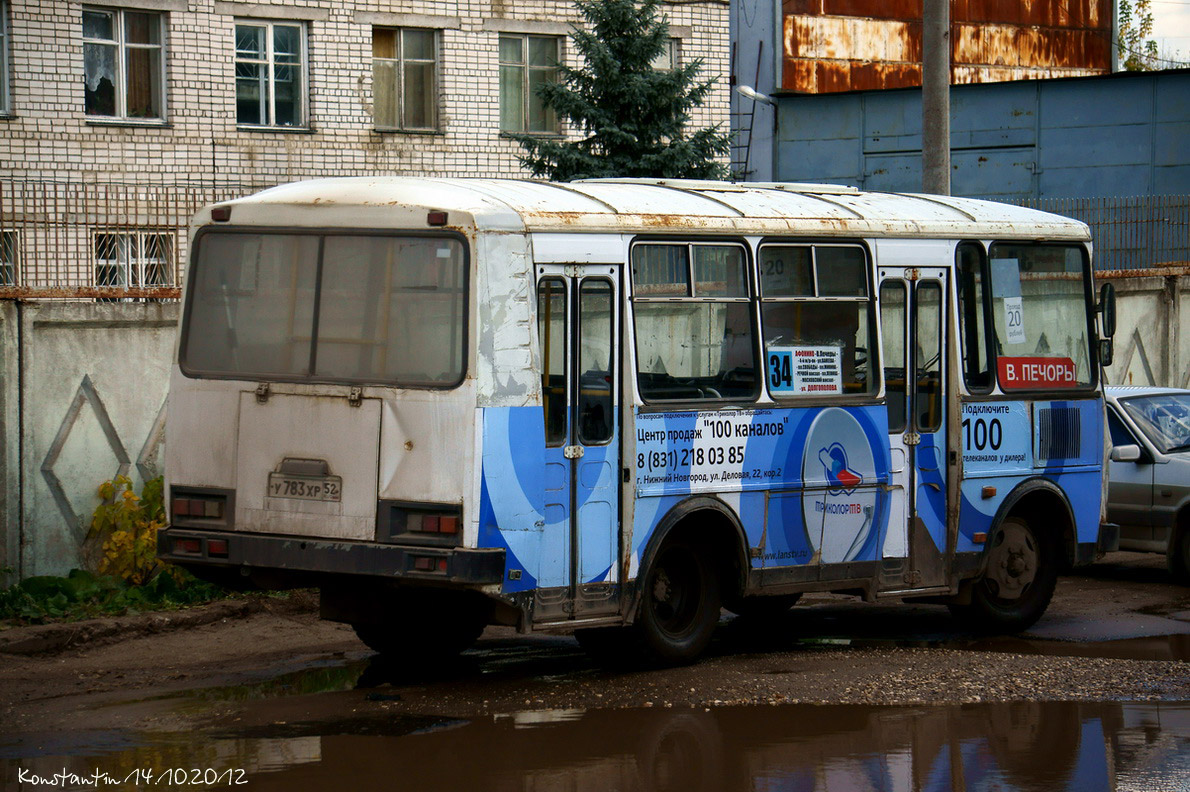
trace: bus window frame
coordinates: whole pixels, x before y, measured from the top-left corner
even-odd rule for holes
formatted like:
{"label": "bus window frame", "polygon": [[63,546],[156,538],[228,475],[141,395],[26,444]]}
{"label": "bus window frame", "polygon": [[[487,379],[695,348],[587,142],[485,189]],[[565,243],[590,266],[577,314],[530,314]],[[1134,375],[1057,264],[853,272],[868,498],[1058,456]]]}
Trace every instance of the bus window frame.
{"label": "bus window frame", "polygon": [[[756,281],[754,250],[745,238],[738,236],[684,235],[661,235],[651,234],[634,236],[629,240],[624,284],[624,302],[628,310],[625,324],[631,328],[632,389],[634,405],[661,411],[697,410],[700,406],[755,405],[767,391],[761,381],[759,347],[758,285]],[[682,399],[666,400],[646,399],[641,392],[639,381],[640,375],[635,304],[639,301],[645,303],[730,303],[747,304],[753,343],[751,347],[753,368],[757,375],[751,393],[745,396],[704,399]],[[701,297],[691,296],[637,297],[633,261],[633,251],[638,244],[671,245],[701,245],[738,246],[744,253],[745,297]],[[696,286],[693,254],[688,263],[689,288],[692,293]],[[621,347],[626,343],[626,333],[621,330]]]}
{"label": "bus window frame", "polygon": [[[991,315],[988,252],[990,244],[978,239],[958,239],[953,254],[956,327],[956,347],[959,357],[959,381],[962,393],[979,396],[990,395],[998,389],[997,372],[994,338],[994,326]],[[973,247],[978,253],[979,258],[978,265],[981,281],[980,308],[982,308],[983,340],[983,350],[988,369],[988,385],[974,389],[969,383],[966,368],[967,338],[963,328],[966,316],[961,298],[960,280],[959,251],[964,246]]]}
{"label": "bus window frame", "polygon": [[[984,250],[981,265],[985,285],[984,294],[985,322],[992,322],[987,339],[989,346],[991,371],[995,393],[1010,399],[1041,394],[1076,394],[1084,396],[1100,389],[1099,376],[1099,356],[1096,326],[1096,304],[1094,294],[1094,273],[1087,243],[1083,241],[1045,241],[996,238],[981,241]],[[1086,310],[1089,382],[1066,388],[1053,387],[1045,388],[1019,388],[1005,389],[999,379],[999,351],[996,347],[991,302],[995,297],[991,284],[990,273],[991,247],[998,244],[1025,247],[1053,247],[1074,248],[1080,250],[1082,261],[1084,304]],[[965,389],[965,377],[961,377]]]}
{"label": "bus window frame", "polygon": [[[575,411],[572,417],[568,444],[572,443],[586,447],[609,446],[617,437],[616,426],[617,396],[620,376],[617,355],[623,348],[622,329],[616,326],[620,320],[618,307],[620,300],[615,279],[603,274],[591,274],[573,278],[574,314],[568,325],[568,329],[577,332],[573,353],[573,361],[568,361],[568,371],[573,370],[573,383],[575,391],[572,405],[567,405]],[[609,390],[611,405],[611,414],[608,419],[609,433],[607,439],[595,441],[584,439],[579,421],[581,405],[581,373],[580,369],[583,322],[582,311],[582,287],[589,282],[602,282],[609,287],[610,304],[609,308],[610,326],[608,370],[610,375]]]}
{"label": "bus window frame", "polygon": [[[207,225],[195,230],[188,261],[182,319],[179,334],[176,362],[183,375],[190,379],[253,382],[270,382],[309,385],[373,386],[401,390],[450,391],[459,388],[467,379],[472,366],[473,353],[471,324],[473,320],[472,281],[472,255],[469,241],[463,233],[450,230],[435,231],[429,230],[328,227],[276,226],[221,226]],[[187,367],[186,356],[195,289],[192,281],[198,265],[203,238],[211,234],[302,235],[319,238],[319,258],[317,264],[319,280],[315,294],[316,306],[321,298],[324,239],[330,236],[370,236],[412,238],[449,238],[459,242],[462,252],[463,321],[459,342],[462,346],[462,368],[457,381],[438,384],[414,383],[407,384],[381,380],[338,377],[328,378],[314,376],[298,377],[279,375],[197,371]]]}
{"label": "bus window frame", "polygon": [[[766,245],[794,247],[857,247],[863,250],[867,293],[864,297],[830,296],[791,297],[787,296],[766,298],[762,292],[759,268],[756,273],[756,319],[759,330],[757,337],[759,360],[765,361],[763,310],[765,302],[784,303],[866,302],[868,306],[869,351],[868,366],[869,375],[876,378],[869,389],[862,393],[814,394],[802,395],[773,394],[768,386],[767,364],[761,366],[765,396],[774,403],[783,406],[802,406],[867,404],[881,402],[885,397],[885,385],[882,367],[883,329],[880,325],[878,310],[878,296],[875,289],[877,265],[872,249],[864,239],[807,237],[781,237],[765,236],[756,242],[755,267],[760,267],[760,250]],[[812,251],[811,258],[815,293],[819,291],[816,258]]]}

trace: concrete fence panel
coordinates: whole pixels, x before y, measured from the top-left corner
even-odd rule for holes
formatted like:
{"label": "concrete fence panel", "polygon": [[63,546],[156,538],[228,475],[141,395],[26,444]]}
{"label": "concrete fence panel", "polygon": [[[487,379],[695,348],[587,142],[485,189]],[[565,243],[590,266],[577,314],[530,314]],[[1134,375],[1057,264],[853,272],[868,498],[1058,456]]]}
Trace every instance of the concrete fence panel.
{"label": "concrete fence panel", "polygon": [[[158,461],[164,436],[165,400],[179,307],[177,303],[44,303],[19,304],[20,394],[19,428],[20,480],[19,541],[15,567],[21,576],[64,573],[81,563],[80,552],[92,512],[99,503],[97,488],[103,481],[122,474],[130,476],[138,489],[145,479],[161,474]],[[9,444],[13,435],[6,421],[5,436]]]}

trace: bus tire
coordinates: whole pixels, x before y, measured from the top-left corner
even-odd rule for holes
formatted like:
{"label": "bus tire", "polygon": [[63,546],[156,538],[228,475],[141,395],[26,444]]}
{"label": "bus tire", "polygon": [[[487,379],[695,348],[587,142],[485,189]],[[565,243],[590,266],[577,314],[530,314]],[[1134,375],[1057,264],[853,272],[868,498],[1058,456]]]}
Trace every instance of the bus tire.
{"label": "bus tire", "polygon": [[1013,633],[1023,631],[1034,624],[1044,613],[1052,597],[1057,579],[1060,553],[1056,543],[1041,535],[1024,519],[1014,516],[1003,520],[988,539],[987,565],[983,573],[973,584],[970,605],[951,605],[951,611],[969,626],[982,632]]}
{"label": "bus tire", "polygon": [[702,546],[678,538],[665,541],[651,565],[641,592],[641,604],[635,626],[647,660],[660,665],[679,665],[694,662],[706,647],[718,622],[720,607],[720,586],[718,578]]}

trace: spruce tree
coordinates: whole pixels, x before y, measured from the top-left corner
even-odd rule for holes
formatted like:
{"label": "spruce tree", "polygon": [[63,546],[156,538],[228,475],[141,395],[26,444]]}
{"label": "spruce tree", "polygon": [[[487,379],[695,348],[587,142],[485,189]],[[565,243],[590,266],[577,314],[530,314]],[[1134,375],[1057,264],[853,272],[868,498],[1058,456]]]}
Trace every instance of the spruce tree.
{"label": "spruce tree", "polygon": [[514,136],[528,153],[519,159],[535,176],[564,181],[584,178],[635,177],[713,179],[727,177],[729,168],[713,158],[729,153],[730,139],[718,126],[685,133],[691,110],[703,103],[715,80],[698,82],[701,59],[663,72],[652,65],[668,45],[668,21],[657,14],[658,0],[599,0],[575,0],[588,28],[575,27],[570,36],[585,65],[578,70],[559,64],[559,81],[538,86],[538,94],[544,103],[583,135],[582,140],[568,141],[524,135]]}

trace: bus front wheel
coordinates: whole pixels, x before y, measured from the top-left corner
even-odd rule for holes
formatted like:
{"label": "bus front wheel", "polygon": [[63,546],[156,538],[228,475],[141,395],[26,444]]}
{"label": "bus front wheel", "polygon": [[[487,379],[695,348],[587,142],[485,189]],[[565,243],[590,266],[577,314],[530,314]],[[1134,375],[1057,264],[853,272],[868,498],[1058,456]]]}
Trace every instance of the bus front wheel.
{"label": "bus front wheel", "polygon": [[1051,600],[1056,583],[1059,554],[1057,545],[1038,533],[1028,522],[1016,516],[1004,520],[989,537],[986,569],[973,585],[970,604],[951,606],[952,611],[970,626],[983,631],[1011,633],[1027,629],[1041,617]]}
{"label": "bus front wheel", "polygon": [[680,538],[664,542],[644,582],[641,607],[636,624],[646,652],[652,660],[660,664],[673,665],[693,662],[706,647],[718,622],[720,606],[719,580],[702,547]]}

